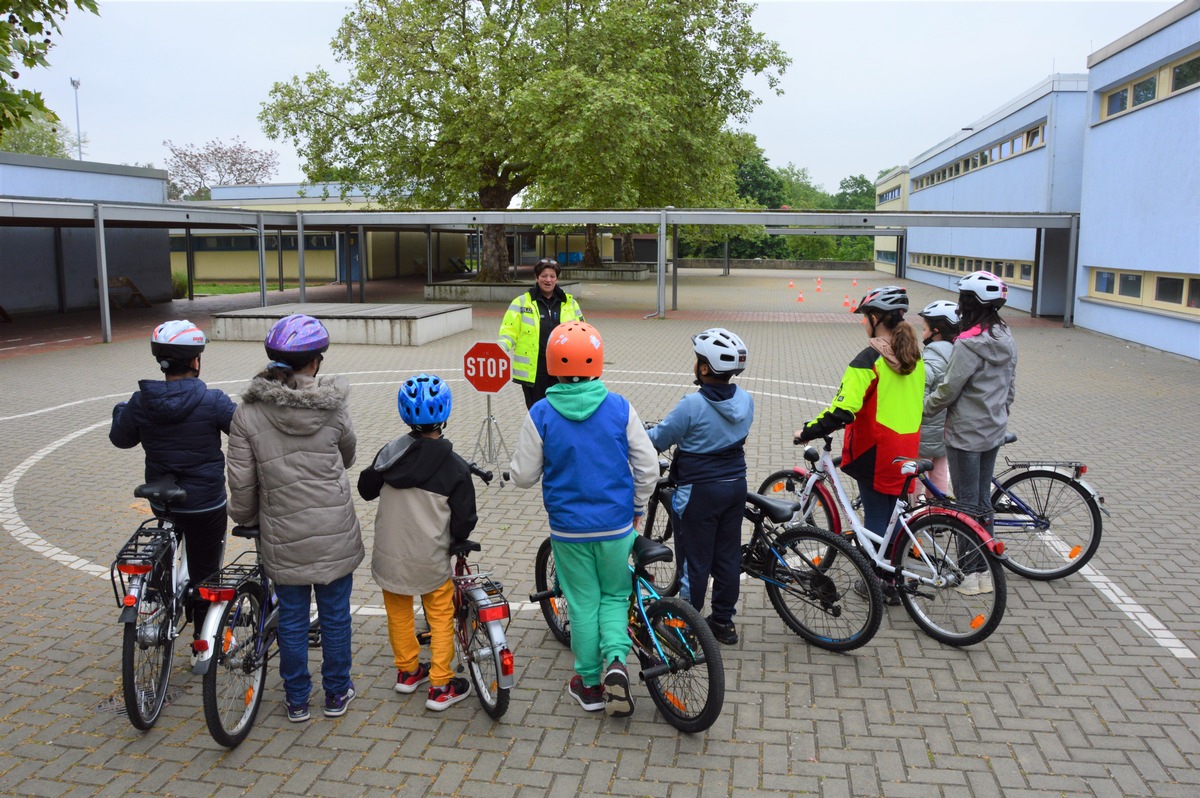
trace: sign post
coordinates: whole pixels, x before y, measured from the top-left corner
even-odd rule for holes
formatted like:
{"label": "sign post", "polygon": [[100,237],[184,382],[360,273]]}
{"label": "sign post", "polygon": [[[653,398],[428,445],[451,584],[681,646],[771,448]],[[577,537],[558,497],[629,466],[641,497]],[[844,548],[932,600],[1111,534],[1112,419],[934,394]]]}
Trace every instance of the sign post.
{"label": "sign post", "polygon": [[491,342],[478,342],[471,347],[464,356],[463,372],[466,379],[477,391],[486,394],[486,417],[480,430],[472,456],[477,462],[482,453],[482,462],[500,467],[499,456],[502,450],[507,462],[511,457],[492,411],[491,399],[493,394],[499,392],[511,377],[511,362],[509,356],[498,344]]}

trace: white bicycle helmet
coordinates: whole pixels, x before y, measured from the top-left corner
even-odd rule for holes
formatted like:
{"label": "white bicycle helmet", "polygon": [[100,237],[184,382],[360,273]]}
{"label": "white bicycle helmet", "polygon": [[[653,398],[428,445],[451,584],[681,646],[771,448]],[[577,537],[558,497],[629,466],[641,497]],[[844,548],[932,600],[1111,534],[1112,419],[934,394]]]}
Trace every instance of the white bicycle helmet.
{"label": "white bicycle helmet", "polygon": [[929,304],[919,312],[919,316],[928,320],[937,319],[943,319],[954,325],[960,324],[960,317],[957,304],[953,302],[945,300],[939,300]]}
{"label": "white bicycle helmet", "polygon": [[863,298],[854,312],[865,314],[869,309],[884,314],[896,311],[907,312],[909,308],[909,302],[906,289],[899,286],[889,285],[870,290]]}
{"label": "white bicycle helmet", "polygon": [[165,373],[171,365],[169,361],[189,361],[204,352],[207,341],[205,334],[188,320],[172,320],[157,326],[152,334],[151,341],[151,352],[159,362],[160,367]]}
{"label": "white bicycle helmet", "polygon": [[693,337],[693,348],[698,357],[716,373],[735,376],[742,373],[746,367],[748,358],[748,349],[745,343],[735,334],[724,328],[710,328]]}
{"label": "white bicycle helmet", "polygon": [[972,294],[982,305],[999,308],[1004,305],[1007,299],[1008,288],[1004,281],[993,273],[985,271],[975,271],[959,280],[958,285],[960,292]]}

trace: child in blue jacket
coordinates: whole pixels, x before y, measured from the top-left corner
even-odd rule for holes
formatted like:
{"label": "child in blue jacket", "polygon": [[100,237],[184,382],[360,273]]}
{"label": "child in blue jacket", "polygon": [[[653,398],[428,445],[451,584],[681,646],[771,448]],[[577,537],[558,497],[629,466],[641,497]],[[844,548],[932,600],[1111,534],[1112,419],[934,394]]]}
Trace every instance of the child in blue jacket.
{"label": "child in blue jacket", "polygon": [[665,419],[648,433],[658,452],[676,446],[671,475],[677,486],[672,502],[677,553],[682,563],[686,597],[699,612],[703,608],[709,576],[714,580],[710,615],[706,618],[717,640],[725,645],[739,642],[733,619],[740,593],[741,528],[747,487],[744,445],[753,420],[754,406],[751,396],[730,382],[746,368],[748,349],[736,334],[722,328],[712,328],[692,338],[696,359],[694,371],[700,390],[684,397]]}
{"label": "child in blue jacket", "polygon": [[571,613],[571,641],[576,673],[567,686],[567,693],[589,712],[604,709],[609,716],[626,717],[634,710],[625,660],[629,652],[628,609],[632,586],[628,562],[645,504],[658,481],[657,457],[638,415],[626,399],[609,391],[599,379],[603,368],[603,341],[592,325],[575,321],[556,327],[547,344],[547,369],[560,383],[549,387],[545,398],[534,403],[525,419],[510,467],[512,480],[520,487],[531,487],[541,478],[556,570]]}

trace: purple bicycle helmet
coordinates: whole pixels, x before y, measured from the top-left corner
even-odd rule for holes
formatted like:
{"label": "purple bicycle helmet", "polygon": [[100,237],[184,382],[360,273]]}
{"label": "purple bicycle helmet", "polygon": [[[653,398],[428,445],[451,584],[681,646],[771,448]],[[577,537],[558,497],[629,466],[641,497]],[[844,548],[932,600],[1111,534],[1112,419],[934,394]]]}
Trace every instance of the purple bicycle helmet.
{"label": "purple bicycle helmet", "polygon": [[293,314],[279,320],[272,325],[265,339],[265,348],[269,358],[296,368],[302,368],[329,348],[329,333],[320,321],[310,316],[301,314]]}

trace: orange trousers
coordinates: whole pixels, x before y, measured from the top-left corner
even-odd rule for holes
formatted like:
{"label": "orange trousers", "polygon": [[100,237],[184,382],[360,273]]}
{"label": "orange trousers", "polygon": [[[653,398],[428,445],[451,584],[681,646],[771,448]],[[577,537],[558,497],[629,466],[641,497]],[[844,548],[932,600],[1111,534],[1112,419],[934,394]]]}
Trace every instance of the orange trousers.
{"label": "orange trousers", "polygon": [[[430,684],[435,687],[445,686],[452,678],[455,649],[453,622],[454,609],[453,604],[454,586],[452,580],[447,580],[444,584],[432,591],[421,596],[423,610],[430,627],[431,643]],[[384,589],[383,594],[388,621],[389,638],[393,649],[395,666],[399,670],[409,672],[419,667],[420,645],[416,637],[414,617],[414,596],[392,593]]]}

